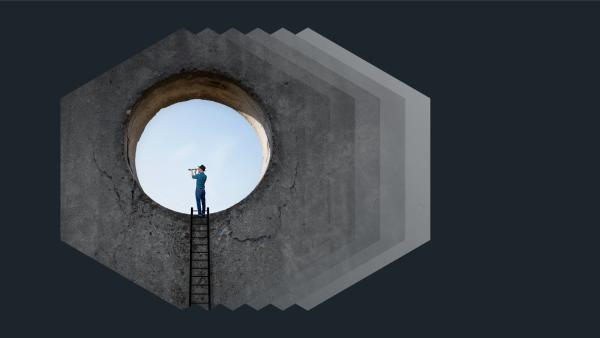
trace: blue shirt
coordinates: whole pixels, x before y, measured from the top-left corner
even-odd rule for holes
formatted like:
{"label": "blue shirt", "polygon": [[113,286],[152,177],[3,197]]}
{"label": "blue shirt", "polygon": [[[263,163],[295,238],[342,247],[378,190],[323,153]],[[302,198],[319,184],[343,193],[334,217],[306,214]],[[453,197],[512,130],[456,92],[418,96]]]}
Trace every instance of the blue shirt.
{"label": "blue shirt", "polygon": [[193,179],[196,179],[196,189],[205,189],[205,183],[207,179],[207,176],[202,172],[192,176]]}

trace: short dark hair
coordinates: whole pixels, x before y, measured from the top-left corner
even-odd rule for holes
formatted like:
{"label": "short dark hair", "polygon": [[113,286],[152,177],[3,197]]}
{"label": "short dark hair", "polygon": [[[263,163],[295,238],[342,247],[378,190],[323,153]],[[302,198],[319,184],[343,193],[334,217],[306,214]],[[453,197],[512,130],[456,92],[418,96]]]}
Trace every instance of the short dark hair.
{"label": "short dark hair", "polygon": [[204,171],[206,168],[204,165],[201,165],[198,167]]}

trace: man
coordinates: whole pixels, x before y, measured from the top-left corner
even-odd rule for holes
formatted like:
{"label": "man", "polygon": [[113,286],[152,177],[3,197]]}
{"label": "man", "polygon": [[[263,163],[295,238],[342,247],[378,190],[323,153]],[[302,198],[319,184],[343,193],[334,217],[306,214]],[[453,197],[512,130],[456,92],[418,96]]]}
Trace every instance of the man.
{"label": "man", "polygon": [[192,171],[192,178],[196,180],[196,189],[195,193],[198,211],[200,216],[204,216],[206,207],[205,194],[205,183],[208,177],[204,173],[206,168],[204,165],[200,165],[197,169]]}

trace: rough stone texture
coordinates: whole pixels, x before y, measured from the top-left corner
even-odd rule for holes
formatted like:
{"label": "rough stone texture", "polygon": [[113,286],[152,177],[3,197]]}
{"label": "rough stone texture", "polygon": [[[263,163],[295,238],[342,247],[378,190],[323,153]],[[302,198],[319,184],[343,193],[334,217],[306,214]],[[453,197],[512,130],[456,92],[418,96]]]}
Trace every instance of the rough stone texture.
{"label": "rough stone texture", "polygon": [[156,204],[143,193],[127,160],[127,129],[136,102],[155,84],[183,72],[214,72],[234,80],[259,103],[268,119],[271,159],[263,179],[253,193],[232,208],[211,216],[212,301],[234,309],[246,303],[258,309],[270,303],[283,309],[296,303],[306,308],[312,307],[429,239],[429,99],[396,80],[392,81],[326,40],[310,30],[295,35],[283,30],[270,35],[257,29],[246,35],[233,30],[220,34],[207,30],[195,34],[181,29],[63,98],[61,108],[61,234],[64,241],[174,305],[184,307],[188,304],[189,260],[189,216],[170,211]]}

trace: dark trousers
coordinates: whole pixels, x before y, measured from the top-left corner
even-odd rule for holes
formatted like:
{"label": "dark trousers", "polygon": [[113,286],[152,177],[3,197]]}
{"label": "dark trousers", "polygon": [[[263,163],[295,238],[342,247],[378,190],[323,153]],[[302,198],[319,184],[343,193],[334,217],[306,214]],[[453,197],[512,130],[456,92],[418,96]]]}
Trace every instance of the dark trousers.
{"label": "dark trousers", "polygon": [[205,213],[206,204],[205,197],[205,190],[203,189],[196,189],[196,193],[195,193],[197,205],[197,207],[199,215],[204,215]]}

